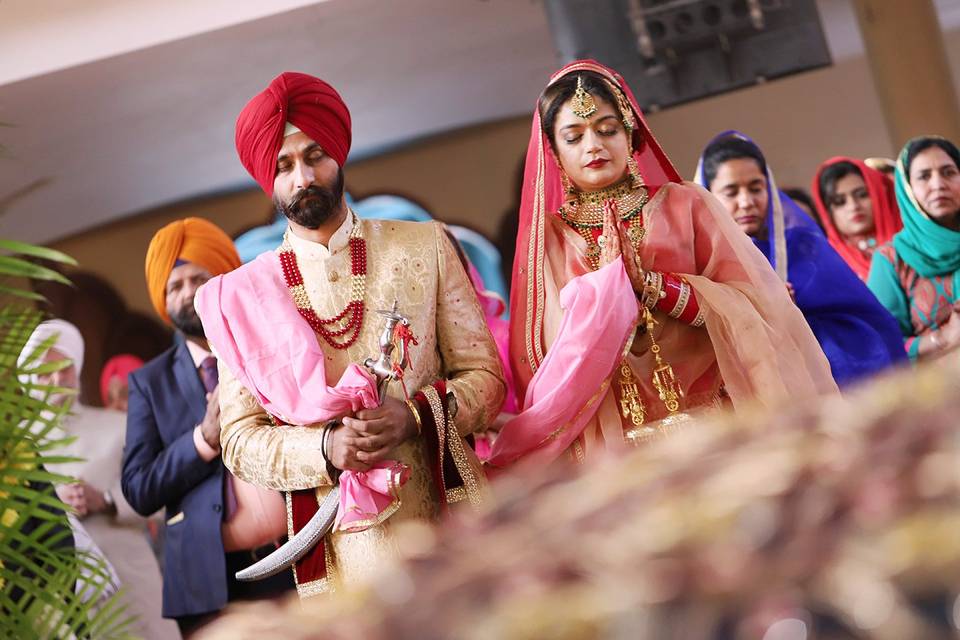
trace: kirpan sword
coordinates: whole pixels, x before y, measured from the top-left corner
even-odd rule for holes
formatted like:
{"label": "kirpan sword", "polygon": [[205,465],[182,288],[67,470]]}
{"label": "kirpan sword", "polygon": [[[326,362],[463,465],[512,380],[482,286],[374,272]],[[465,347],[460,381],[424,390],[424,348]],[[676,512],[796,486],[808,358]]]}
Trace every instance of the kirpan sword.
{"label": "kirpan sword", "polygon": [[[274,575],[293,565],[310,551],[332,528],[339,504],[339,485],[336,483],[320,504],[317,511],[302,529],[271,553],[250,566],[234,574],[237,580],[246,582],[260,580]],[[386,320],[379,339],[380,355],[378,359],[367,358],[362,364],[377,380],[378,398],[382,405],[389,382],[399,378],[403,370],[409,366],[409,356],[405,341],[401,340],[399,346],[399,362],[396,367],[393,359],[394,343],[394,331],[399,323],[409,328],[409,320],[397,312],[397,304],[395,300],[392,311],[380,310],[376,312]]]}

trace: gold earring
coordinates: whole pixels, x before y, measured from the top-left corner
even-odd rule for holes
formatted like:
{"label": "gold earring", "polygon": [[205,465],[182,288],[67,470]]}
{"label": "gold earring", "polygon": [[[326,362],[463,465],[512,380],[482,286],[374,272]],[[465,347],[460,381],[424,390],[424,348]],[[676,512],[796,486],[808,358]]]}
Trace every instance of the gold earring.
{"label": "gold earring", "polygon": [[564,193],[564,198],[565,202],[577,201],[577,192],[570,179],[563,168],[560,166],[560,175],[561,183]]}
{"label": "gold earring", "polygon": [[633,190],[644,188],[645,184],[643,177],[640,172],[635,158],[631,152],[627,159],[627,163]]}

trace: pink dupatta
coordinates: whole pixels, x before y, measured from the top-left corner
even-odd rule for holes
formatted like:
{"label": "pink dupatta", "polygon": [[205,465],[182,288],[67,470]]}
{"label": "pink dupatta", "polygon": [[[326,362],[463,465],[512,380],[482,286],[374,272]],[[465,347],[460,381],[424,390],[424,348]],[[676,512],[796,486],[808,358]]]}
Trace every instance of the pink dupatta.
{"label": "pink dupatta", "polygon": [[[355,363],[349,366],[334,387],[327,386],[323,352],[314,331],[298,312],[283,277],[276,252],[268,252],[233,272],[211,279],[196,293],[196,306],[208,340],[216,354],[266,411],[287,424],[314,425],[353,414],[361,409],[377,407],[379,401],[374,377]],[[343,471],[340,476],[340,503],[334,530],[359,531],[384,520],[399,508],[399,488],[407,480],[409,469],[397,461],[383,461],[365,472]]]}
{"label": "pink dupatta", "polygon": [[591,419],[609,387],[609,381],[631,340],[638,315],[636,298],[621,258],[598,270],[573,279],[560,292],[560,304],[564,312],[557,338],[527,388],[521,412],[506,423],[494,443],[487,463],[495,467],[504,467],[521,459],[548,462],[556,458],[573,443]]}

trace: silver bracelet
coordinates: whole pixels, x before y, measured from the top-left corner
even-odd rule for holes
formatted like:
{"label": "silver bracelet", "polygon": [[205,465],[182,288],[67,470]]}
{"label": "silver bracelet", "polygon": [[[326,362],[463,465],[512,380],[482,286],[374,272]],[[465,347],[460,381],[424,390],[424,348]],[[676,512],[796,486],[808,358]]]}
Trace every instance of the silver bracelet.
{"label": "silver bracelet", "polygon": [[321,454],[326,464],[331,464],[328,450],[329,438],[334,422],[330,420],[323,428],[321,436]]}

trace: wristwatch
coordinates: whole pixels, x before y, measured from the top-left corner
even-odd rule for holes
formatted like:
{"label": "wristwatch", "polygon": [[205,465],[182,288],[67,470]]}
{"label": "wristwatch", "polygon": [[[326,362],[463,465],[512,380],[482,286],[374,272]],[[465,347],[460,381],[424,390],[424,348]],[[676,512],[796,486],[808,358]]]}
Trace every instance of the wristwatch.
{"label": "wristwatch", "polygon": [[117,512],[116,504],[110,492],[110,491],[103,491],[103,498],[106,508],[106,512],[114,516]]}
{"label": "wristwatch", "polygon": [[455,394],[451,391],[447,391],[446,396],[446,409],[448,417],[452,419],[457,415],[458,409],[458,405]]}

